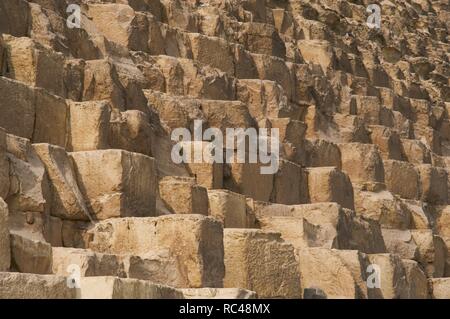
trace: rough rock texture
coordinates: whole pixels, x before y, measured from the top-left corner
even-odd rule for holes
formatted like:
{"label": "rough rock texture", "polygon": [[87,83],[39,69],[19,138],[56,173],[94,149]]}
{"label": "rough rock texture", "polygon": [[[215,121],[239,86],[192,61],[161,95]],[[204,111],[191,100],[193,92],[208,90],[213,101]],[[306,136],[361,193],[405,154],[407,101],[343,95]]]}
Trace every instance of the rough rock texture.
{"label": "rough rock texture", "polygon": [[[304,0],[0,0],[0,297],[24,298],[392,298],[450,298],[450,84],[450,7],[447,0],[380,0],[381,28],[368,27],[368,1]],[[67,26],[67,5],[81,4],[80,29]],[[78,268],[82,289],[68,289],[65,278]],[[229,129],[240,129],[249,136],[244,140],[235,138]],[[187,164],[173,159],[177,155],[194,159]],[[280,144],[266,137],[278,131]],[[258,140],[251,140],[249,131],[258,133]],[[226,161],[215,160],[224,154]],[[265,150],[276,154],[264,156]]]}

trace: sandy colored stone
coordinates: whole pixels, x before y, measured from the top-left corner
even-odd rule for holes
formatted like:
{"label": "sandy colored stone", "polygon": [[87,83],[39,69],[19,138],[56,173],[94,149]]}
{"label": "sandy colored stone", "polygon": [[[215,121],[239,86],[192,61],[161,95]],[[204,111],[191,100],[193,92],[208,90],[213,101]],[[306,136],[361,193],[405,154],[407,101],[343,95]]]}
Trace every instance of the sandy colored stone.
{"label": "sandy colored stone", "polygon": [[182,294],[175,289],[174,288],[142,280],[111,277],[82,277],[80,281],[80,286],[79,295],[81,299],[178,299],[182,298]]}
{"label": "sandy colored stone", "polygon": [[110,122],[110,106],[105,102],[70,102],[70,151],[85,151],[108,148],[109,120]]}
{"label": "sandy colored stone", "polygon": [[70,158],[64,149],[57,146],[46,144],[34,144],[33,147],[44,166],[49,177],[52,194],[52,205],[51,214],[57,217],[78,220],[89,220],[90,216],[85,201],[76,181],[74,166]]}
{"label": "sandy colored stone", "polygon": [[408,294],[408,288],[406,272],[401,259],[398,255],[388,254],[369,254],[368,256],[370,263],[379,267],[380,272],[379,276],[380,280],[380,288],[383,299],[394,299],[407,298]]}
{"label": "sandy colored stone", "polygon": [[50,245],[43,241],[35,240],[31,238],[27,238],[25,234],[13,232],[12,231],[10,236],[11,248],[11,267],[13,270],[25,273],[46,274],[52,274],[52,249]]}
{"label": "sandy colored stone", "polygon": [[8,271],[10,267],[11,256],[9,231],[8,224],[8,207],[6,203],[0,198],[0,271]]}
{"label": "sandy colored stone", "polygon": [[257,296],[255,292],[240,288],[199,288],[195,289],[189,288],[191,289],[178,289],[183,295],[184,299],[257,299]]}
{"label": "sandy colored stone", "polygon": [[156,176],[155,163],[154,159],[144,155],[120,150],[99,150],[97,151],[75,152],[70,154],[73,161],[77,181],[80,188],[81,192],[86,200],[88,208],[91,214],[100,220],[112,217],[141,216],[155,216],[156,184]]}
{"label": "sandy colored stone", "polygon": [[164,177],[159,183],[159,190],[161,198],[172,212],[176,214],[197,214],[208,215],[208,194],[207,189],[196,184],[194,178],[178,177]]}
{"label": "sandy colored stone", "polygon": [[210,211],[210,215],[220,220],[223,224],[225,228],[247,228],[247,219],[246,200],[245,196],[230,191],[224,190],[208,190],[208,196]]}
{"label": "sandy colored stone", "polygon": [[184,214],[147,218],[119,218],[106,220],[96,224],[90,232],[92,237],[89,246],[92,250],[104,253],[120,254],[145,255],[156,250],[166,249],[170,250],[170,257],[176,259],[178,271],[184,277],[176,279],[182,282],[184,287],[190,287],[195,288],[203,286],[216,287],[221,287],[224,273],[223,254],[222,227],[219,221],[199,215],[188,215]]}
{"label": "sandy colored stone", "polygon": [[[225,229],[224,232],[225,269],[224,288],[239,287],[255,291],[260,298],[299,298],[301,295],[298,265],[295,259],[294,250],[292,246],[284,242],[277,233],[270,233],[259,230],[239,229]],[[264,267],[259,262],[259,260],[265,260]]]}
{"label": "sandy colored stone", "polygon": [[353,188],[349,177],[344,173],[333,167],[319,167],[317,168],[309,168],[307,172],[308,178],[309,199],[313,202],[336,202],[345,208],[354,209]]}
{"label": "sandy colored stone", "polygon": [[68,287],[66,277],[51,275],[43,275],[24,273],[16,273],[2,272],[0,275],[0,298],[5,299],[76,299],[76,290]]}
{"label": "sandy colored stone", "polygon": [[68,276],[71,274],[69,271],[73,265],[78,266],[80,270],[80,276],[86,277],[95,276],[113,276],[124,277],[125,273],[124,272],[123,266],[118,256],[99,253],[88,250],[82,249],[59,247],[52,247],[52,272],[57,275],[64,276]]}

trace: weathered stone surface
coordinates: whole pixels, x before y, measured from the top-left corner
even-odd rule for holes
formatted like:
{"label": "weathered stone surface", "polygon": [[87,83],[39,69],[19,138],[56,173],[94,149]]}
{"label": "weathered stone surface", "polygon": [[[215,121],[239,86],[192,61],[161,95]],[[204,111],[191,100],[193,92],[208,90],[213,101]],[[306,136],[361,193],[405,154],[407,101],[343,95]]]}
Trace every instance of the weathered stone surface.
{"label": "weathered stone surface", "polygon": [[313,202],[336,202],[345,208],[354,209],[353,187],[348,176],[344,173],[333,167],[321,167],[317,168],[311,168],[307,170],[308,178],[309,199]]}
{"label": "weathered stone surface", "polygon": [[170,251],[170,257],[175,259],[178,271],[183,277],[175,279],[182,282],[184,287],[190,287],[195,288],[204,286],[213,287],[221,287],[224,274],[222,230],[221,224],[213,219],[199,215],[172,215],[153,218],[121,218],[106,220],[99,223],[89,232],[93,235],[88,246],[93,250],[104,253],[121,254],[145,255],[156,250],[166,249]]}
{"label": "weathered stone surface", "polygon": [[208,215],[208,194],[207,189],[196,184],[194,178],[178,177],[164,177],[159,183],[159,190],[161,198],[171,211],[176,214],[195,214]]}
{"label": "weathered stone surface", "polygon": [[9,133],[30,139],[32,138],[35,118],[35,105],[34,101],[35,97],[34,93],[31,88],[19,82],[2,77],[0,77],[0,95],[2,98],[0,101],[0,111],[2,115],[0,118],[0,127],[2,127]]}
{"label": "weathered stone surface", "polygon": [[420,192],[420,183],[419,176],[413,165],[407,162],[398,161],[392,160],[385,160],[383,162],[385,170],[385,179],[386,185],[388,190],[393,193],[398,195],[403,198],[410,199],[418,199]]}
{"label": "weathered stone surface", "polygon": [[11,248],[11,268],[16,271],[27,273],[44,274],[52,274],[52,248],[48,243],[28,238],[23,234],[12,232],[10,236]]}
{"label": "weathered stone surface", "polygon": [[438,236],[433,234],[431,230],[411,230],[412,236],[418,247],[419,253],[417,260],[423,269],[427,277],[435,277],[433,278],[443,277],[445,271],[445,267],[447,255],[447,248],[442,238]]}
{"label": "weathered stone surface", "polygon": [[450,278],[432,278],[434,279],[429,279],[429,283],[431,296],[434,299],[449,299],[450,297]]}
{"label": "weathered stone surface", "polygon": [[83,195],[87,202],[87,206],[91,214],[100,220],[112,217],[143,216],[153,216],[157,213],[155,212],[156,198],[156,172],[154,159],[144,155],[136,153],[132,153],[120,150],[100,150],[98,151],[74,152],[69,155],[73,158],[75,172],[78,184]]}
{"label": "weathered stone surface", "polygon": [[355,274],[335,250],[323,248],[305,248],[297,251],[298,256],[302,287],[303,291],[310,288],[319,288],[326,294],[327,298],[334,299],[345,299],[364,298],[364,294],[367,296],[367,291],[363,294],[361,294],[356,280],[363,281],[361,277],[364,273],[360,272],[366,270],[361,268],[357,278]]}
{"label": "weathered stone surface", "polygon": [[366,191],[361,189],[355,189],[355,209],[357,214],[379,222],[382,227],[400,229],[409,229],[411,222],[411,213],[397,196],[390,193],[389,191],[383,190],[375,192]]}
{"label": "weathered stone surface", "polygon": [[73,163],[63,148],[57,146],[46,144],[34,144],[33,147],[43,164],[49,177],[52,194],[52,204],[51,214],[58,217],[76,220],[88,220],[90,216],[86,206],[85,201],[77,183]]}
{"label": "weathered stone surface", "polygon": [[178,289],[183,295],[184,299],[257,299],[257,295],[255,292],[240,288],[199,288],[195,289],[189,288],[191,289],[185,288],[187,289]]}
{"label": "weathered stone surface", "polygon": [[368,144],[352,143],[347,143],[338,145],[341,151],[342,165],[342,170],[348,174],[353,184],[354,183],[377,182],[384,182],[384,171],[383,162],[376,146]]}
{"label": "weathered stone surface", "polygon": [[418,167],[421,183],[421,200],[435,204],[440,204],[447,203],[448,199],[448,193],[447,186],[448,188],[447,174],[446,170],[438,167],[433,167],[428,164],[418,165]]}
{"label": "weathered stone surface", "polygon": [[208,196],[210,211],[210,215],[220,220],[223,224],[223,228],[247,228],[247,217],[246,200],[245,196],[225,190],[208,190]]}
{"label": "weathered stone surface", "polygon": [[70,144],[69,149],[72,151],[85,151],[108,148],[108,140],[110,116],[110,106],[105,102],[72,102],[69,104],[70,110]]}
{"label": "weathered stone surface", "polygon": [[0,298],[5,299],[72,299],[76,298],[76,290],[68,287],[66,277],[51,275],[42,275],[23,273],[16,273],[2,272],[0,275]]}
{"label": "weathered stone surface", "polygon": [[[81,263],[82,276],[91,277],[77,296],[101,298],[184,298],[260,297],[320,299],[331,298],[420,298],[446,296],[447,282],[429,280],[430,294],[426,292],[427,277],[450,276],[450,92],[448,64],[449,7],[447,1],[383,1],[381,30],[367,28],[367,1],[167,0],[72,0],[81,7],[81,25],[73,28],[67,0],[4,0],[0,2],[0,204],[0,240],[0,271],[48,272],[48,246],[59,247],[55,272],[64,273],[67,262]],[[195,121],[202,121],[201,134],[216,128],[227,138],[233,129],[256,130],[260,142],[271,141],[260,132],[279,133],[279,152],[265,164],[265,145],[260,143],[256,163],[253,149],[245,148],[246,161],[218,161],[216,155],[241,153],[239,146],[227,144],[206,152],[201,160],[175,160],[176,155],[192,156],[218,137],[174,136],[182,127],[195,134]],[[54,285],[56,277],[28,277],[29,296],[11,281],[11,294],[26,297],[37,295],[37,284],[42,284],[42,296],[51,297],[47,285]],[[235,257],[224,252],[223,229],[233,237]],[[375,262],[381,267],[381,289],[369,287],[377,276]],[[173,286],[187,291],[168,289],[153,284]],[[223,279],[236,281],[225,288]],[[56,298],[65,294],[56,288]]]}
{"label": "weathered stone surface", "polygon": [[83,299],[180,299],[184,296],[174,288],[142,280],[111,277],[82,277],[80,281],[80,298]]}
{"label": "weathered stone surface", "polygon": [[7,148],[7,136],[5,130],[2,128],[0,128],[0,197],[6,198],[8,194],[10,186],[10,176],[9,178],[10,165],[6,154]]}
{"label": "weathered stone surface", "polygon": [[402,260],[405,270],[406,274],[406,278],[408,290],[407,298],[414,299],[428,299],[429,295],[427,278],[426,276],[419,266],[417,262],[410,260],[404,259]]}
{"label": "weathered stone surface", "polygon": [[[228,288],[235,287],[239,287],[255,291],[260,298],[274,298],[278,297],[291,298],[298,298],[301,296],[299,271],[297,261],[296,263],[293,247],[280,239],[280,235],[276,233],[268,233],[260,230],[236,229],[225,229],[224,234],[225,270],[224,287]],[[264,267],[259,262],[259,260],[265,260]]]}
{"label": "weathered stone surface", "polygon": [[93,252],[88,250],[71,248],[57,247],[52,247],[52,272],[57,275],[64,276],[70,275],[69,266],[74,265],[78,266],[80,271],[79,275],[84,277],[97,276],[113,276],[124,277],[125,273],[121,261],[117,256]]}
{"label": "weathered stone surface", "polygon": [[379,279],[382,298],[387,299],[392,299],[407,298],[408,294],[408,288],[406,272],[400,257],[394,254],[370,254],[368,256],[370,263],[379,267],[380,274]]}
{"label": "weathered stone surface", "polygon": [[6,203],[0,198],[0,271],[8,271],[10,267],[11,256],[10,247],[10,239],[8,225],[8,208]]}
{"label": "weathered stone surface", "polygon": [[282,234],[283,239],[293,244],[295,248],[308,247],[318,247],[342,249],[357,249],[367,253],[385,252],[386,248],[382,237],[380,228],[378,224],[372,221],[357,217],[352,211],[343,209],[336,203],[321,203],[302,205],[272,205],[265,203],[260,203],[256,202],[253,208],[259,225],[262,229],[269,230],[276,230]]}

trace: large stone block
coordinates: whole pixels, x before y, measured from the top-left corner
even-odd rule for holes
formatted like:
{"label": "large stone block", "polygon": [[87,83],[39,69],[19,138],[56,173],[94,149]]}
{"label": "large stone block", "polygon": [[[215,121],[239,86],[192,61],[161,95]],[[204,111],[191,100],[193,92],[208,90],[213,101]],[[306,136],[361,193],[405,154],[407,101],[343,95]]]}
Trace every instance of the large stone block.
{"label": "large stone block", "polygon": [[[228,288],[235,287],[243,288],[255,291],[260,298],[299,298],[301,295],[298,265],[295,259],[294,248],[290,245],[281,240],[280,235],[276,233],[270,233],[259,230],[239,229],[224,229],[225,270],[224,287]],[[260,262],[264,259],[264,263]]]}
{"label": "large stone block", "polygon": [[55,95],[50,94],[45,90],[39,88],[35,90],[35,110],[36,114],[33,135],[32,139],[33,143],[47,143],[57,145],[63,147],[67,147],[67,139],[69,135],[69,127],[68,120],[70,111],[65,99]]}
{"label": "large stone block", "polygon": [[11,246],[11,267],[13,270],[25,273],[46,274],[52,274],[52,248],[47,242],[31,239],[20,233],[11,232],[10,238]]}
{"label": "large stone block", "polygon": [[110,148],[123,149],[132,152],[140,153],[145,155],[152,156],[152,150],[153,132],[149,117],[147,114],[137,110],[129,110],[116,115],[110,122],[109,143]]}
{"label": "large stone block", "polygon": [[247,220],[246,197],[243,195],[232,192],[225,190],[208,190],[208,195],[210,211],[210,215],[220,220],[223,224],[223,228],[247,228]]}
{"label": "large stone block", "polygon": [[261,167],[267,166],[260,163],[231,163],[229,166],[229,176],[225,175],[224,178],[224,187],[231,191],[245,195],[256,200],[269,201],[273,192],[274,176],[273,174],[261,174]]}
{"label": "large stone block", "polygon": [[408,291],[407,298],[412,299],[428,299],[429,295],[427,278],[426,276],[416,261],[405,259],[402,260],[405,269],[406,275],[406,279],[408,288],[407,289]]}
{"label": "large stone block", "polygon": [[0,271],[8,271],[10,267],[11,256],[10,245],[10,238],[8,224],[8,208],[5,202],[0,198]]}
{"label": "large stone block", "polygon": [[383,162],[376,146],[371,144],[351,143],[338,144],[341,151],[342,165],[342,170],[348,174],[353,184],[354,183],[377,182],[384,183],[384,171]]}
{"label": "large stone block", "polygon": [[90,215],[81,192],[78,187],[74,171],[73,163],[63,148],[57,146],[46,144],[34,144],[33,146],[38,156],[44,165],[49,178],[52,192],[51,214],[58,217],[75,220],[89,220]]}
{"label": "large stone block", "polygon": [[394,195],[388,191],[384,190],[375,192],[359,189],[355,189],[355,209],[357,214],[373,220],[378,221],[381,226],[385,228],[405,229],[409,229],[412,221],[411,211],[407,208],[401,199],[396,195]]}
{"label": "large stone block", "polygon": [[100,220],[112,217],[145,216],[154,216],[156,213],[156,176],[155,159],[141,154],[128,152],[121,150],[100,150],[98,151],[74,152],[70,154],[74,164],[77,181],[91,214]]}
{"label": "large stone block", "polygon": [[0,298],[3,299],[72,299],[76,298],[76,289],[72,289],[68,287],[66,277],[51,275],[42,275],[23,273],[16,273],[2,272],[0,275]]}
{"label": "large stone block", "polygon": [[195,289],[189,288],[183,289],[178,289],[183,295],[184,299],[257,299],[257,294],[252,291],[240,288],[199,288]]}
{"label": "large stone block", "polygon": [[83,277],[98,276],[111,276],[124,277],[125,275],[123,265],[118,256],[94,252],[89,250],[72,248],[58,247],[52,247],[52,270],[54,274],[62,276],[69,276],[73,265],[78,266],[80,271],[79,275]]}
{"label": "large stone block", "polygon": [[345,208],[354,209],[353,188],[349,177],[343,172],[334,167],[319,167],[315,168],[310,168],[307,170],[308,180],[309,197],[312,203],[319,202],[336,202]]}
{"label": "large stone block", "polygon": [[445,267],[447,256],[447,248],[445,243],[441,237],[433,234],[431,230],[411,230],[412,236],[418,248],[418,256],[417,260],[420,265],[424,270],[425,274],[430,278],[435,277],[433,278],[443,277],[445,272]]}
{"label": "large stone block", "polygon": [[6,198],[9,192],[10,184],[10,176],[9,178],[10,165],[6,154],[7,148],[7,135],[4,129],[0,127],[0,197]]}
{"label": "large stone block", "polygon": [[31,145],[29,140],[8,134],[7,140],[8,156],[10,166],[10,174],[9,178],[11,182],[8,196],[6,198],[9,208],[12,213],[29,212],[47,212],[51,204],[51,196],[49,188],[49,182],[44,165],[39,158],[36,152]]}
{"label": "large stone block", "polygon": [[365,275],[367,261],[365,256],[354,251],[353,257],[348,254],[352,251],[341,251],[324,248],[305,248],[297,251],[303,291],[313,288],[320,289],[324,292],[327,298],[334,299],[344,299],[367,298],[369,289],[364,285],[366,280]]}
{"label": "large stone block", "polygon": [[174,177],[170,176],[162,179],[159,183],[159,191],[161,199],[172,212],[176,214],[197,214],[208,215],[208,192],[205,188],[196,184],[194,178],[180,177]]}
{"label": "large stone block", "polygon": [[178,272],[182,274],[183,278],[175,278],[180,286],[196,288],[201,287],[222,287],[222,281],[224,274],[222,228],[220,223],[212,218],[196,215],[172,215],[153,218],[120,218],[108,220],[97,223],[91,231],[91,240],[88,246],[93,250],[105,253],[120,254],[144,255],[160,250],[169,250],[171,258],[175,258],[178,268]]}
{"label": "large stone block", "polygon": [[356,249],[368,253],[378,253],[385,252],[386,248],[381,233],[380,227],[376,222],[355,216],[354,212],[341,208],[337,203],[321,203],[302,205],[285,205],[261,203],[255,202],[253,208],[259,225],[262,229],[280,232],[284,240],[294,245],[295,248],[310,247],[318,247],[342,249]]}
{"label": "large stone block", "polygon": [[[304,203],[308,202],[308,187],[307,174],[300,165],[284,160],[279,160],[279,168],[273,177],[273,187],[270,201],[277,203],[291,205]],[[250,197],[258,199],[254,197],[250,195]],[[259,198],[260,200],[264,200],[263,198]]]}
{"label": "large stone block", "polygon": [[[208,142],[203,142],[195,141],[193,142],[181,142],[183,152],[190,152],[192,160],[186,165],[190,173],[195,176],[197,183],[202,186],[208,189],[219,189],[223,188],[224,170],[224,165],[221,163],[215,162],[212,157],[203,158],[203,162],[195,162],[195,152],[200,152],[201,155],[203,151],[209,144]],[[208,156],[205,151],[204,156]]]}
{"label": "large stone block", "polygon": [[419,250],[413,238],[410,230],[384,229],[382,229],[382,233],[385,244],[388,252],[392,254],[397,254],[403,259],[418,260],[419,254]]}
{"label": "large stone block", "polygon": [[2,77],[0,77],[0,96],[2,97],[0,100],[0,112],[2,115],[0,118],[0,127],[2,127],[9,133],[26,138],[31,139],[33,136],[33,131],[35,119],[35,95],[33,90],[29,87],[19,82]]}
{"label": "large stone block", "polygon": [[129,279],[113,277],[82,277],[80,281],[80,289],[79,293],[81,299],[179,299],[184,298],[182,294],[174,288],[146,281],[134,279]]}
{"label": "large stone block", "polygon": [[413,164],[407,162],[392,160],[383,161],[385,172],[385,180],[387,189],[393,193],[398,195],[402,198],[409,199],[418,199],[420,192],[420,183],[419,176]]}
{"label": "large stone block", "polygon": [[6,76],[31,86],[44,88],[51,93],[64,97],[63,77],[64,67],[64,58],[62,54],[52,51],[48,48],[40,45],[29,38],[24,37],[16,38],[5,34],[4,38],[7,50],[8,57],[9,71]]}
{"label": "large stone block", "polygon": [[70,138],[69,149],[72,151],[87,151],[91,150],[104,149],[108,148],[108,140],[110,116],[110,105],[106,102],[77,102],[69,101],[70,115]]}
{"label": "large stone block", "polygon": [[148,47],[148,22],[144,14],[136,12],[129,6],[125,4],[101,3],[103,4],[89,4],[87,14],[99,32],[103,35],[110,41],[123,45],[134,51],[147,51]]}
{"label": "large stone block", "polygon": [[233,58],[231,54],[231,51],[226,41],[220,38],[214,37],[209,37],[199,34],[194,33],[190,33],[189,36],[191,46],[194,59],[205,65],[209,65],[231,75],[234,75],[234,67]]}
{"label": "large stone block", "polygon": [[392,254],[370,254],[368,257],[371,264],[376,265],[375,272],[379,271],[380,274],[374,273],[375,276],[378,276],[382,298],[387,299],[393,299],[408,298],[408,286],[406,272],[401,259],[398,255]]}
{"label": "large stone block", "polygon": [[450,278],[432,278],[434,279],[429,279],[429,285],[431,297],[433,299],[450,299]]}
{"label": "large stone block", "polygon": [[421,200],[428,202],[432,204],[446,204],[448,200],[448,178],[446,170],[444,168],[434,167],[428,164],[424,164],[417,166],[419,173],[421,184]]}

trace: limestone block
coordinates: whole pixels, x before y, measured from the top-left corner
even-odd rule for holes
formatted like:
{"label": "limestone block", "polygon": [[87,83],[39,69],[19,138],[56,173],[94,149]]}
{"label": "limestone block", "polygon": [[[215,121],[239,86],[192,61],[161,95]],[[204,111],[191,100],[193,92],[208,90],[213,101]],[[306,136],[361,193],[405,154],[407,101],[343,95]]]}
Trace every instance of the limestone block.
{"label": "limestone block", "polygon": [[183,289],[178,289],[183,295],[184,299],[257,299],[257,294],[252,291],[240,288],[199,288],[195,289],[189,288]]}
{"label": "limestone block", "polygon": [[385,160],[383,161],[385,172],[385,180],[387,188],[389,191],[400,196],[401,198],[410,199],[419,199],[420,185],[419,175],[413,165],[407,162],[392,160]]}
{"label": "limestone block", "polygon": [[171,211],[176,214],[197,214],[208,215],[208,192],[205,188],[196,184],[194,178],[176,177],[169,176],[162,179],[159,183],[159,187],[160,197]]}
{"label": "limestone block", "polygon": [[319,167],[315,168],[310,168],[307,170],[308,180],[309,197],[312,203],[319,202],[336,202],[345,208],[354,209],[353,188],[349,177],[343,172],[334,167]]}
{"label": "limestone block", "polygon": [[437,167],[433,167],[428,164],[423,164],[416,167],[418,168],[421,184],[421,200],[428,202],[432,204],[446,204],[448,200],[448,189],[447,191],[448,184],[447,177],[447,173],[445,169]]}
{"label": "limestone block", "polygon": [[434,278],[443,277],[445,271],[445,267],[447,255],[447,248],[444,242],[440,236],[434,235],[431,230],[411,230],[412,236],[418,247],[419,252],[417,261],[421,266],[424,270],[425,274],[430,278]]}
{"label": "limestone block", "polygon": [[411,260],[407,259],[403,259],[402,261],[405,269],[407,282],[408,290],[407,298],[412,299],[428,299],[429,295],[427,278],[426,276],[416,261]]}
{"label": "limestone block", "polygon": [[[270,233],[259,230],[239,229],[224,229],[225,270],[224,287],[226,288],[239,287],[254,291],[262,298],[298,298],[301,296],[299,271],[295,256],[293,247],[281,240],[280,235],[276,233]],[[259,262],[262,260],[266,261],[263,263]]]}
{"label": "limestone block", "polygon": [[70,112],[70,144],[69,149],[72,151],[87,151],[91,150],[104,149],[108,148],[109,120],[110,122],[110,107],[108,103],[103,101],[99,102],[74,102],[69,102]]}
{"label": "limestone block", "polygon": [[113,277],[82,277],[80,281],[80,298],[83,299],[181,299],[183,295],[174,288],[146,281],[134,279],[129,279]]}
{"label": "limestone block", "polygon": [[46,169],[50,182],[52,194],[52,206],[51,213],[53,216],[60,217],[67,219],[78,220],[89,220],[89,214],[83,197],[78,186],[75,175],[73,165],[71,160],[63,148],[57,146],[46,144],[34,144],[33,147]]}
{"label": "limestone block", "polygon": [[194,288],[203,287],[221,287],[224,274],[222,228],[220,223],[212,218],[199,215],[170,215],[153,218],[119,218],[107,220],[97,223],[90,232],[91,236],[89,244],[89,248],[102,253],[144,255],[156,250],[166,249],[170,251],[170,257],[175,259],[178,267],[178,271],[183,277],[178,279],[184,284],[181,286]]}
{"label": "limestone block", "polygon": [[51,275],[43,275],[24,273],[1,272],[0,275],[0,298],[5,299],[72,299],[76,298],[76,290],[68,287],[66,277]]}
{"label": "limestone block", "polygon": [[382,298],[387,299],[394,299],[407,298],[408,294],[408,286],[406,272],[401,259],[398,255],[392,254],[369,254],[368,256],[370,263],[379,267],[380,291],[381,289]]}
{"label": "limestone block", "polygon": [[8,208],[6,203],[0,198],[0,271],[8,271],[10,267],[11,256],[10,245],[10,240],[8,224]]}
{"label": "limestone block", "polygon": [[341,151],[342,165],[342,170],[348,174],[352,182],[353,183],[376,182],[384,183],[384,169],[381,157],[376,146],[371,144],[351,143],[338,144]]}
{"label": "limestone block", "polygon": [[72,265],[78,266],[80,271],[79,275],[83,277],[98,276],[111,276],[124,277],[125,275],[122,262],[118,256],[99,253],[84,249],[69,248],[61,247],[52,247],[52,272],[57,275],[64,276],[70,275],[69,267],[73,267]]}
{"label": "limestone block", "polygon": [[10,238],[11,246],[11,268],[14,270],[25,273],[46,274],[52,274],[52,248],[48,243],[30,238],[28,238],[24,235],[16,232],[11,232]]}
{"label": "limestone block", "polygon": [[73,152],[70,155],[74,163],[77,181],[81,191],[86,199],[88,208],[93,216],[100,220],[112,217],[143,216],[154,216],[156,213],[156,176],[155,159],[141,154],[128,152],[121,150],[99,150],[97,151]]}
{"label": "limestone block", "polygon": [[434,279],[429,279],[429,284],[431,296],[432,299],[449,299],[450,297],[450,278],[432,278]]}
{"label": "limestone block", "polygon": [[225,190],[208,190],[208,196],[210,211],[210,215],[220,220],[223,224],[223,228],[247,228],[247,217],[246,200],[245,196],[232,192]]}

